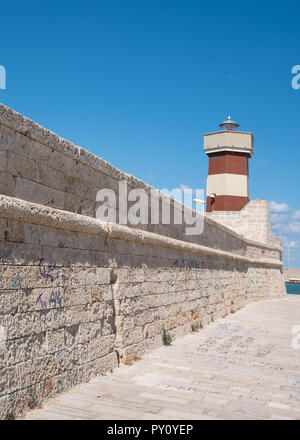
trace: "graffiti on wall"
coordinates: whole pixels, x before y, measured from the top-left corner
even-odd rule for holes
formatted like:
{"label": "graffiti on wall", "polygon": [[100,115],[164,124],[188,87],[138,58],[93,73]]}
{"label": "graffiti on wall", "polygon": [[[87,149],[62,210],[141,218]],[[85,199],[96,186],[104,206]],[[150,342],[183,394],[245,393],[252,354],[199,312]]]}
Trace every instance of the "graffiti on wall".
{"label": "graffiti on wall", "polygon": [[18,289],[22,288],[22,286],[23,278],[19,272],[18,272],[16,276],[17,277],[12,278],[11,283],[11,284],[14,289]]}
{"label": "graffiti on wall", "polygon": [[3,263],[7,262],[12,253],[11,250],[3,250],[1,254],[0,255],[0,262]]}
{"label": "graffiti on wall", "polygon": [[41,258],[39,262],[39,273],[42,278],[51,283],[55,283],[61,286],[50,289],[45,289],[37,294],[35,302],[35,307],[41,310],[52,308],[59,309],[63,308],[65,305],[65,293],[67,288],[69,284],[69,278],[57,267],[55,262],[49,264],[43,265],[44,259],[45,258]]}
{"label": "graffiti on wall", "polygon": [[49,294],[47,289],[46,292],[39,293],[35,302],[35,306],[38,308],[42,309],[57,308],[63,308],[64,306],[64,296],[60,290],[56,290],[52,290]]}

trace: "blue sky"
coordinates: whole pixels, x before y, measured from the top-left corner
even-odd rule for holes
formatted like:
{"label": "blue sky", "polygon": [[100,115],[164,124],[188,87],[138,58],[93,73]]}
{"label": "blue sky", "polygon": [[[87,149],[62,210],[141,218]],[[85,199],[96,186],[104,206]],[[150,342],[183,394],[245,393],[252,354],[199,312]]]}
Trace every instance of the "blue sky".
{"label": "blue sky", "polygon": [[283,236],[286,244],[291,243],[291,266],[300,267],[300,249],[299,138],[300,92],[291,88],[292,67],[300,63],[300,1],[225,1],[161,0],[35,1],[16,1],[1,3],[0,30],[0,65],[5,66],[7,73],[7,90],[0,90],[0,101],[66,138],[99,155],[116,166],[159,188],[174,188],[184,185],[193,188],[205,188],[208,162],[203,150],[203,133],[217,129],[219,123],[229,114],[240,123],[242,130],[254,132],[255,137],[255,154],[250,163],[250,185],[251,197],[272,200],[272,221],[276,234]]}

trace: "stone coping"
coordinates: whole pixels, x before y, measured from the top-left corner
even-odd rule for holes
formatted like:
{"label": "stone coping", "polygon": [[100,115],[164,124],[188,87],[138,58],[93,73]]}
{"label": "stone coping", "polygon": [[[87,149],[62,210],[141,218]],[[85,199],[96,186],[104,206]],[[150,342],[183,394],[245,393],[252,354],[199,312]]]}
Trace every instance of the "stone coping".
{"label": "stone coping", "polygon": [[[117,180],[126,180],[128,184],[136,188],[143,188],[148,194],[152,190],[158,191],[157,189],[135,177],[118,169],[105,160],[74,144],[60,137],[54,133],[43,127],[26,117],[6,106],[0,103],[0,124],[28,137],[29,138],[57,151],[66,156],[83,163],[91,168]],[[271,244],[254,241],[247,239],[233,230],[206,216],[204,216],[205,223],[209,224],[251,245],[257,246],[273,250],[282,251],[282,247]],[[171,198],[171,204],[181,209],[183,205]],[[194,214],[197,212],[191,209]],[[162,193],[165,197],[169,197]]]}
{"label": "stone coping", "polygon": [[60,210],[42,205],[7,196],[0,195],[0,218],[2,218],[60,229],[98,235],[106,238],[117,239],[135,242],[189,253],[198,254],[233,260],[249,264],[257,264],[265,266],[282,267],[282,263],[280,260],[263,258],[259,259],[254,259],[228,252],[196,244],[175,239],[146,231],[144,231],[117,224],[105,222],[100,220],[67,211]]}

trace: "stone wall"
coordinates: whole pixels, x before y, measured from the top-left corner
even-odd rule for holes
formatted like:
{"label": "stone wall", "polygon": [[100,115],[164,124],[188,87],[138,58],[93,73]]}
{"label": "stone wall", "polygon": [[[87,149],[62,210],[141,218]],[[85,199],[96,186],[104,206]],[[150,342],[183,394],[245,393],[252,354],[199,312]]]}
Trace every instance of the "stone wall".
{"label": "stone wall", "polygon": [[247,205],[240,211],[219,211],[211,213],[207,213],[208,217],[226,226],[249,239],[265,243],[273,244],[281,247],[281,239],[273,235],[270,224],[270,218],[268,202],[267,200],[258,200],[250,200]]}
{"label": "stone wall", "polygon": [[[162,344],[162,330],[166,330],[173,338],[204,326],[239,309],[249,302],[285,296],[280,247],[247,239],[213,220],[205,219],[204,230],[200,237],[185,238],[182,225],[177,229],[171,225],[157,225],[154,232],[146,225],[139,229],[101,221],[94,218],[94,180],[98,185],[114,185],[125,176],[133,186],[149,188],[146,184],[117,170],[107,163],[61,139],[5,107],[0,107],[0,151],[2,175],[0,197],[0,418],[5,418],[9,412],[17,415],[49,398],[91,378],[95,375],[110,372],[122,362],[129,363],[139,358],[147,351]],[[73,183],[68,187],[68,175]]]}
{"label": "stone wall", "polygon": [[[97,208],[96,197],[98,190],[105,188],[112,189],[119,197],[119,184],[121,180],[127,182],[129,190],[139,188],[144,189],[149,195],[154,188],[142,181],[112,166],[111,164],[49,131],[5,106],[0,104],[0,194],[11,196],[43,205],[88,216],[95,217]],[[229,231],[227,227],[208,218],[204,219],[204,233],[196,236],[187,236],[185,232],[186,224],[174,224],[174,211],[182,211],[182,205],[171,199],[171,223],[166,225],[161,222],[157,225],[149,224],[134,227],[151,232],[220,249],[245,252],[245,244],[239,234],[235,234],[231,231],[231,239],[227,240]],[[169,198],[165,197],[160,203],[160,211],[163,205],[170,202]],[[120,213],[119,205],[116,212]]]}
{"label": "stone wall", "polygon": [[289,281],[291,279],[295,279],[300,280],[300,269],[289,269],[285,268],[283,269],[284,277],[285,281]]}

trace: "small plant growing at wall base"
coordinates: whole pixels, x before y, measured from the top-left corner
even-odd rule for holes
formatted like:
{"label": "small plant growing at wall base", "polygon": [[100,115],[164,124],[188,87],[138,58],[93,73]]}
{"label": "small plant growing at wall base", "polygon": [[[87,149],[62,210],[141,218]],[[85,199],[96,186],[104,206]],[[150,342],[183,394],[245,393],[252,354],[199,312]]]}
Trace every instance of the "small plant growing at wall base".
{"label": "small plant growing at wall base", "polygon": [[168,346],[170,346],[171,345],[172,339],[170,335],[169,335],[165,329],[163,329],[162,337],[163,345]]}
{"label": "small plant growing at wall base", "polygon": [[12,412],[8,412],[5,417],[5,420],[15,420],[15,414]]}
{"label": "small plant growing at wall base", "polygon": [[201,327],[200,328],[200,324],[191,324],[192,333],[193,332],[197,332],[199,331]]}
{"label": "small plant growing at wall base", "polygon": [[28,392],[28,398],[27,400],[28,406],[31,410],[32,409],[36,408],[38,405],[38,401],[37,396],[32,387],[29,387]]}

